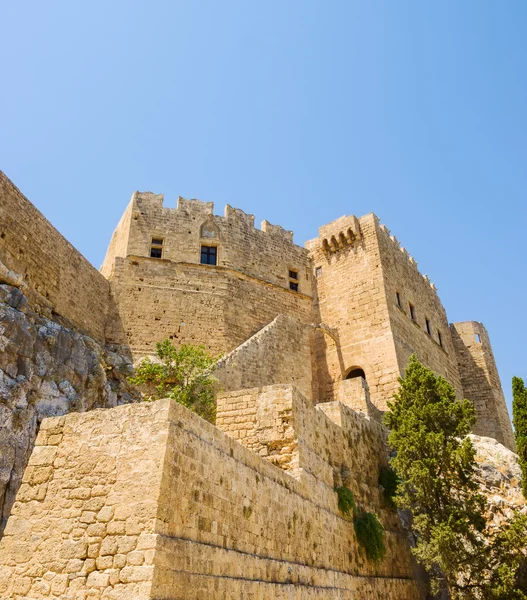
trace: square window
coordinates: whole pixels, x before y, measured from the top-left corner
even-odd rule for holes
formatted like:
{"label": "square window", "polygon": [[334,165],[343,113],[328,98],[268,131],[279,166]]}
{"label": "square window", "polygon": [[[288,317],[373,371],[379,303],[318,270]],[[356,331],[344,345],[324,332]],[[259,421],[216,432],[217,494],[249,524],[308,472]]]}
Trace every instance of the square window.
{"label": "square window", "polygon": [[217,246],[201,246],[201,264],[216,265],[217,263]]}
{"label": "square window", "polygon": [[315,275],[317,278],[321,276],[322,274],[322,267],[318,266],[320,267],[316,267],[315,271]]}
{"label": "square window", "polygon": [[163,244],[163,239],[161,238],[152,238],[152,245],[157,245],[162,246]]}
{"label": "square window", "polygon": [[289,270],[289,278],[293,279],[298,280],[298,272],[293,270]]}
{"label": "square window", "polygon": [[289,284],[290,290],[298,292],[298,283],[296,282],[292,282],[292,280]]}
{"label": "square window", "polygon": [[155,258],[162,258],[162,248],[156,247],[151,247],[150,252],[150,257]]}

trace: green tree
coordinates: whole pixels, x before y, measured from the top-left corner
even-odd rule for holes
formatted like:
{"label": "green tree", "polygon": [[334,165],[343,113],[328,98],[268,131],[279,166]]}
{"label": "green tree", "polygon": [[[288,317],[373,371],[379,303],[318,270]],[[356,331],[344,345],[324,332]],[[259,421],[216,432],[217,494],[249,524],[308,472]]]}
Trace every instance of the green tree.
{"label": "green tree", "polygon": [[212,375],[212,369],[218,360],[209,354],[203,346],[182,345],[176,348],[168,338],[156,344],[156,355],[158,360],[143,359],[136,370],[136,376],[130,379],[131,383],[140,386],[147,400],[154,400],[164,398],[171,398],[189,408],[208,421],[214,423],[216,410],[213,389],[215,379]]}
{"label": "green tree", "polygon": [[476,478],[475,450],[467,435],[476,419],[474,407],[468,400],[457,400],[452,386],[420,363],[416,357],[412,356],[403,378],[385,417],[385,423],[390,428],[389,445],[397,452],[390,462],[399,478],[395,500],[398,507],[409,510],[412,516],[412,528],[416,542],[413,552],[430,576],[432,594],[447,592],[453,600],[484,600],[527,599],[525,595],[516,589],[516,579],[520,564],[524,558],[522,536],[527,535],[527,518],[517,515],[496,535],[490,531],[485,520],[486,498],[480,493]]}
{"label": "green tree", "polygon": [[524,497],[527,499],[527,390],[522,379],[514,376],[512,380],[513,398],[513,420],[515,431],[516,450],[519,457],[519,462],[522,473],[522,489]]}

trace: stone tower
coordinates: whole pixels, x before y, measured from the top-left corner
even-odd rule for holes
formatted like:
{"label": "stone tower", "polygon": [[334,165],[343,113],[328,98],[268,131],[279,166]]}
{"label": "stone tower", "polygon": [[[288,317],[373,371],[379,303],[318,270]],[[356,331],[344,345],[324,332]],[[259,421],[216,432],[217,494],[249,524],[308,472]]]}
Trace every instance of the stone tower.
{"label": "stone tower", "polygon": [[496,439],[513,450],[515,446],[514,437],[489,337],[485,327],[479,322],[470,321],[451,324],[452,338],[456,352],[463,389],[465,397],[472,401],[476,408],[478,420],[474,428],[474,433]]}

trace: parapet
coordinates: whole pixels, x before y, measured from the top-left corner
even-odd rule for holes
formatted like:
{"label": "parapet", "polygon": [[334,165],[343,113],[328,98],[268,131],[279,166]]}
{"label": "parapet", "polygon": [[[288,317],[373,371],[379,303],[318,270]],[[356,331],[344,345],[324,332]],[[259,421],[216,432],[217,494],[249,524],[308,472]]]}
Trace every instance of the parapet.
{"label": "parapet", "polygon": [[361,233],[359,221],[355,215],[343,216],[319,228],[319,237],[306,242],[306,246],[311,252],[320,247],[326,255],[337,253],[347,247],[352,246],[361,240]]}
{"label": "parapet", "polygon": [[266,233],[268,233],[281,239],[289,243],[293,243],[293,232],[289,230],[284,229],[279,225],[272,225],[269,221],[265,220],[261,224],[261,230]]}
{"label": "parapet", "polygon": [[[292,414],[298,455],[304,476],[300,481],[253,453],[173,400],[137,404],[44,420],[19,493],[0,544],[0,597],[21,600],[30,597],[76,597],[90,595],[112,599],[184,598],[194,600],[213,598],[315,599],[349,597],[419,600],[420,596],[412,574],[410,550],[396,513],[376,503],[383,502],[377,480],[380,461],[386,461],[382,440],[367,422],[343,407],[342,428],[298,398],[284,406],[285,415],[278,413],[270,396],[271,428],[278,433],[277,426]],[[333,473],[351,484],[364,509],[375,507],[385,528],[387,555],[377,566],[363,558],[352,523],[339,513]],[[338,468],[344,454],[349,468]],[[298,412],[297,407],[309,410],[309,417]],[[283,390],[292,401],[293,390]]]}
{"label": "parapet", "polygon": [[401,252],[401,253],[406,259],[408,264],[414,269],[416,274],[423,279],[428,286],[435,292],[437,293],[437,288],[427,275],[421,273],[418,267],[418,263],[405,247],[402,247],[399,241],[384,224],[380,224],[378,218],[376,217],[379,232],[383,235],[387,243],[393,245],[394,249]]}

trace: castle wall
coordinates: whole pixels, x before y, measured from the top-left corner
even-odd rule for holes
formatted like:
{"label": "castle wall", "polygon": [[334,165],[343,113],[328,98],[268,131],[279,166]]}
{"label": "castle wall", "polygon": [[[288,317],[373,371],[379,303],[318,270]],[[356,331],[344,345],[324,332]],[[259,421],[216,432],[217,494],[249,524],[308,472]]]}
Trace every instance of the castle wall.
{"label": "castle wall", "polygon": [[[46,317],[62,318],[79,330],[104,343],[106,320],[110,303],[110,287],[106,280],[44,217],[23,195],[4,174],[0,171],[0,262],[4,276],[0,275],[0,282],[19,285],[37,310]],[[7,270],[12,271],[11,276],[5,277]],[[15,274],[20,277],[13,280]]]}
{"label": "castle wall", "polygon": [[364,370],[370,390],[372,402],[380,408],[384,409],[394,387],[398,373],[398,362],[391,330],[378,242],[376,217],[372,214],[357,219],[353,216],[341,218],[319,229],[319,237],[306,244],[312,257],[316,276],[316,318],[330,330],[331,336],[321,331],[317,332],[316,353],[320,401],[334,400],[337,396],[341,381],[352,367],[359,367]]}
{"label": "castle wall", "polygon": [[[164,401],[75,415],[45,421],[0,547],[0,594],[13,600],[48,598],[67,600],[87,595],[93,599],[176,600],[237,598],[274,599],[299,598],[357,600],[417,600],[419,596],[413,580],[409,549],[395,512],[379,509],[381,521],[385,522],[388,556],[377,568],[362,556],[354,536],[353,524],[340,517],[327,461],[334,445],[344,441],[353,454],[351,465],[358,465],[351,477],[374,479],[359,460],[363,448],[379,445],[374,431],[366,431],[345,411],[341,429],[290,389],[290,406],[302,408],[294,420],[300,428],[299,445],[317,452],[326,445],[327,451],[318,461],[300,463],[301,477],[297,480],[242,446],[177,403]],[[364,487],[365,506],[375,501],[379,491]],[[316,446],[316,430],[324,439]],[[307,450],[301,460],[310,461]],[[311,438],[303,442],[304,430]]]}
{"label": "castle wall", "polygon": [[[415,261],[384,226],[378,226],[377,231],[390,325],[394,341],[400,374],[404,372],[411,354],[416,354],[421,362],[446,379],[454,386],[459,397],[463,396],[456,357],[446,314],[435,288],[428,278],[419,272]],[[388,400],[397,387],[397,383],[392,381],[385,389]],[[414,307],[414,319],[411,315],[410,304]],[[426,319],[429,321],[430,333],[428,333]],[[398,292],[401,306],[398,305],[397,294]]]}
{"label": "castle wall", "polygon": [[162,258],[177,263],[200,264],[200,248],[202,244],[216,246],[218,253],[217,265],[237,271],[254,278],[289,289],[289,268],[298,271],[299,292],[311,296],[312,287],[311,283],[312,271],[307,251],[293,243],[292,232],[264,221],[261,230],[254,228],[254,216],[226,205],[224,217],[213,215],[214,204],[195,200],[186,200],[180,197],[177,208],[164,208],[162,195],[136,192],[115,233],[103,267],[104,273],[108,275],[111,271],[111,264],[115,256],[136,256],[149,257],[152,237],[163,239]]}
{"label": "castle wall", "polygon": [[[333,336],[322,333],[318,334],[317,353],[318,378],[321,383],[320,400],[325,401],[338,397],[341,381],[352,367],[361,367],[365,373],[373,404],[382,410],[386,410],[388,401],[398,387],[398,377],[402,375],[412,353],[438,374],[442,375],[462,394],[457,362],[445,311],[431,282],[417,270],[417,264],[384,226],[380,226],[374,214],[359,218],[343,217],[321,228],[318,237],[307,244],[313,258],[316,277],[316,306],[319,320],[328,327]],[[414,319],[410,313],[410,303],[413,307]]]}
{"label": "castle wall", "polygon": [[[213,204],[179,198],[178,208],[164,208],[162,195],[136,192],[114,235],[102,270],[110,279],[119,307],[128,341],[136,358],[153,352],[156,342],[168,337],[176,343],[203,344],[214,353],[223,354],[232,350],[273,320],[278,314],[291,315],[305,322],[311,321],[312,313],[311,295],[312,291],[311,268],[307,251],[292,243],[292,233],[264,221],[261,230],[254,229],[254,217],[227,206],[223,217],[213,215]],[[200,264],[200,249],[202,244],[215,246],[217,250],[217,266]],[[162,241],[162,258],[150,258],[152,238]],[[290,268],[298,274],[298,291],[290,291]]]}
{"label": "castle wall", "polygon": [[112,288],[118,303],[124,330],[135,358],[154,353],[156,342],[169,337],[176,345],[182,343],[203,344],[214,354],[225,354],[238,346],[280,314],[293,316],[305,322],[311,322],[312,308],[311,298],[244,275],[226,268],[186,263],[180,264],[169,261],[142,257],[129,257],[116,260]]}
{"label": "castle wall", "polygon": [[167,427],[169,402],[128,405],[115,410],[97,410],[82,414],[76,413],[44,420],[0,545],[0,597],[15,600],[54,598],[69,600],[84,598],[116,600],[145,600],[151,598],[150,594],[157,537],[155,533],[159,493],[168,434]]}
{"label": "castle wall", "polygon": [[218,386],[221,391],[230,391],[276,384],[294,384],[306,398],[311,398],[312,388],[311,353],[310,337],[311,327],[291,317],[279,315],[270,323],[218,362],[214,374],[218,381]]}
{"label": "castle wall", "polygon": [[474,404],[477,414],[477,421],[474,427],[474,434],[493,438],[514,451],[515,447],[514,436],[502,389],[500,380],[488,334],[485,328],[481,323],[470,321],[451,324],[452,337],[459,366],[464,395],[468,399]]}

